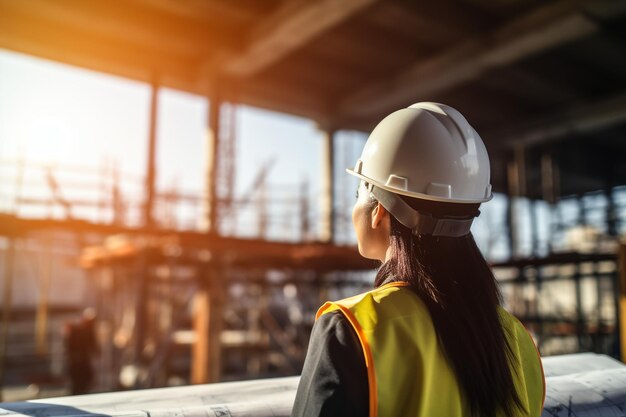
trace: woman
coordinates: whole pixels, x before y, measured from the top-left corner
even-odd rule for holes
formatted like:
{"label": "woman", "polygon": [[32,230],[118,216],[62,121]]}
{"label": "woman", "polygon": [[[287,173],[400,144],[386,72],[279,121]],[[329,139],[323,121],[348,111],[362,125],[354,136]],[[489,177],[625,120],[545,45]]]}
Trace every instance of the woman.
{"label": "woman", "polygon": [[434,103],[418,103],[388,116],[373,130],[354,169],[347,171],[361,179],[352,216],[360,254],[381,261],[373,290],[344,300],[326,303],[318,312],[292,414],[296,416],[540,416],[543,406],[545,384],[539,356],[531,338],[519,321],[501,307],[501,297],[495,278],[476,245],[470,232],[470,227],[481,203],[491,199],[489,158],[481,138],[460,113],[451,107]]}

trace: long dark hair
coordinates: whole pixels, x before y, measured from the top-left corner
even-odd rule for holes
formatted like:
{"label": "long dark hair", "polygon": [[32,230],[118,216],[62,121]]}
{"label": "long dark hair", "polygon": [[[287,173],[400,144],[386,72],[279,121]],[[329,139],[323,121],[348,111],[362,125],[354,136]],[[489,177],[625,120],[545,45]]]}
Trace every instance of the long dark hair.
{"label": "long dark hair", "polygon": [[[458,379],[460,387],[464,390],[472,416],[494,417],[499,409],[506,415],[514,415],[516,408],[524,409],[515,388],[510,363],[515,360],[500,322],[497,309],[501,302],[501,294],[494,276],[476,244],[471,234],[461,237],[434,237],[430,235],[415,235],[391,215],[390,234],[391,258],[379,268],[374,285],[378,286],[390,277],[398,281],[407,281],[429,310],[440,344]],[[437,215],[462,216],[477,212],[479,204],[456,204],[432,202],[402,197],[416,210]]]}

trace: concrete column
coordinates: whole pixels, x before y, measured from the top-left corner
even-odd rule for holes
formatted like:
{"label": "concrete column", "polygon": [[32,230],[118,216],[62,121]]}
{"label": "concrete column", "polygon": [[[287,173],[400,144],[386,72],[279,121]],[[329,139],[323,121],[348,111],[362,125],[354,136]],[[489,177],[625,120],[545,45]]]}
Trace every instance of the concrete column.
{"label": "concrete column", "polygon": [[148,147],[147,161],[145,181],[145,187],[146,191],[143,214],[143,222],[145,227],[150,228],[155,225],[153,209],[155,197],[156,165],[156,132],[157,120],[158,98],[158,86],[155,82],[152,86],[150,112],[149,128]]}
{"label": "concrete column", "polygon": [[328,129],[324,129],[322,143],[322,174],[320,204],[320,214],[321,226],[320,241],[325,242],[332,243],[334,239],[334,152],[334,130]]}

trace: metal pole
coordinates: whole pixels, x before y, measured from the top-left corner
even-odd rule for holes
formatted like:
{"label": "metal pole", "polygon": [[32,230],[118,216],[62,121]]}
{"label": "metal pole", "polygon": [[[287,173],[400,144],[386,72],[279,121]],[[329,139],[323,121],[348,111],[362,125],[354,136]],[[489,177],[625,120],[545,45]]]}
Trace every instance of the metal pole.
{"label": "metal pole", "polygon": [[549,204],[549,233],[547,239],[547,245],[548,253],[552,253],[552,242],[554,238],[554,206],[557,200],[557,193],[555,181],[554,162],[552,155],[547,153],[542,155],[541,162],[542,195],[543,199]]}
{"label": "metal pole", "polygon": [[608,187],[605,190],[605,195],[607,200],[606,213],[606,217],[608,233],[609,236],[616,237],[619,235],[618,224],[619,219],[617,205],[615,201],[615,194],[612,189],[612,187]]}
{"label": "metal pole", "polygon": [[300,193],[300,234],[302,242],[308,241],[310,237],[309,207],[309,191],[308,182],[305,178],[301,184]]}
{"label": "metal pole", "polygon": [[[144,351],[147,333],[147,316],[148,288],[150,276],[150,263],[148,249],[146,248],[140,250],[136,258],[134,283],[136,296],[135,313],[135,328],[133,352],[134,360],[134,364],[138,369],[143,368],[145,359],[144,355]],[[134,384],[135,389],[141,388],[144,381],[141,381],[138,376]]]}
{"label": "metal pole", "polygon": [[221,337],[223,326],[223,315],[225,287],[225,272],[224,268],[220,266],[211,268],[210,272],[209,281],[210,310],[208,323],[209,325],[209,338],[208,342],[209,356],[209,374],[210,382],[218,382],[221,380],[222,360],[222,354]]}
{"label": "metal pole", "polygon": [[539,222],[537,212],[537,205],[535,200],[528,198],[529,216],[530,221],[531,243],[531,256],[539,256]]}
{"label": "metal pole", "polygon": [[[192,349],[191,382],[195,384],[220,380],[221,362],[221,321],[222,317],[221,290],[222,283],[218,282],[216,275],[216,262],[213,258],[208,265],[199,268],[199,288],[194,297],[194,326],[195,340]],[[219,171],[218,166],[220,146],[220,120],[222,103],[218,94],[214,91],[210,98],[208,128],[207,175],[206,179],[207,189],[206,224],[208,233],[216,235],[220,232],[218,226],[219,217],[218,192],[217,187]]]}
{"label": "metal pole", "polygon": [[508,166],[509,206],[509,229],[511,245],[511,257],[516,257],[520,255],[520,235],[519,230],[520,208],[519,204],[521,197],[526,196],[525,148],[522,146],[515,147],[514,160],[510,162]]}
{"label": "metal pole", "polygon": [[43,243],[43,251],[44,260],[40,269],[40,288],[39,301],[37,306],[36,321],[36,350],[37,354],[43,356],[48,353],[48,323],[49,307],[48,299],[53,267],[53,244],[51,236],[45,236]]}
{"label": "metal pole", "polygon": [[579,260],[575,267],[574,281],[575,285],[576,313],[576,332],[578,343],[578,351],[581,352],[587,350],[588,346],[585,329],[585,324],[586,322],[584,314],[583,305],[582,286],[581,261]]}
{"label": "metal pole", "polygon": [[515,161],[510,161],[507,168],[508,185],[507,212],[508,237],[510,254],[510,258],[514,258],[518,255],[519,249],[518,251],[517,220],[518,222],[517,215],[516,204],[518,196],[518,182],[517,177],[518,173]]}

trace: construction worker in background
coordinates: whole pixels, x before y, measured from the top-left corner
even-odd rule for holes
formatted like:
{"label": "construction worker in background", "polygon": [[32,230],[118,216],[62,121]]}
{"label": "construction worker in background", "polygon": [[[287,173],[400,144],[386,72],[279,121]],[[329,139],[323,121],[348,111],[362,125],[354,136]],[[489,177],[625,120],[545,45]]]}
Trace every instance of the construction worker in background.
{"label": "construction worker in background", "polygon": [[326,303],[318,311],[291,416],[409,416],[413,417],[494,416],[539,416],[543,408],[545,384],[540,358],[532,339],[521,323],[502,308],[499,288],[492,272],[479,250],[470,232],[472,221],[479,213],[480,204],[492,199],[489,158],[481,138],[460,113],[449,106],[433,103],[418,103],[393,113],[382,120],[372,132],[354,169],[347,172],[361,179],[352,216],[360,255],[383,262],[376,276],[373,290],[344,300]]}
{"label": "construction worker in background", "polygon": [[99,348],[97,342],[95,331],[95,324],[96,316],[94,308],[86,308],[78,321],[65,323],[64,330],[64,340],[66,359],[67,372],[70,382],[71,395],[77,395],[89,393],[93,383],[94,375],[92,360],[93,356],[99,353]]}

